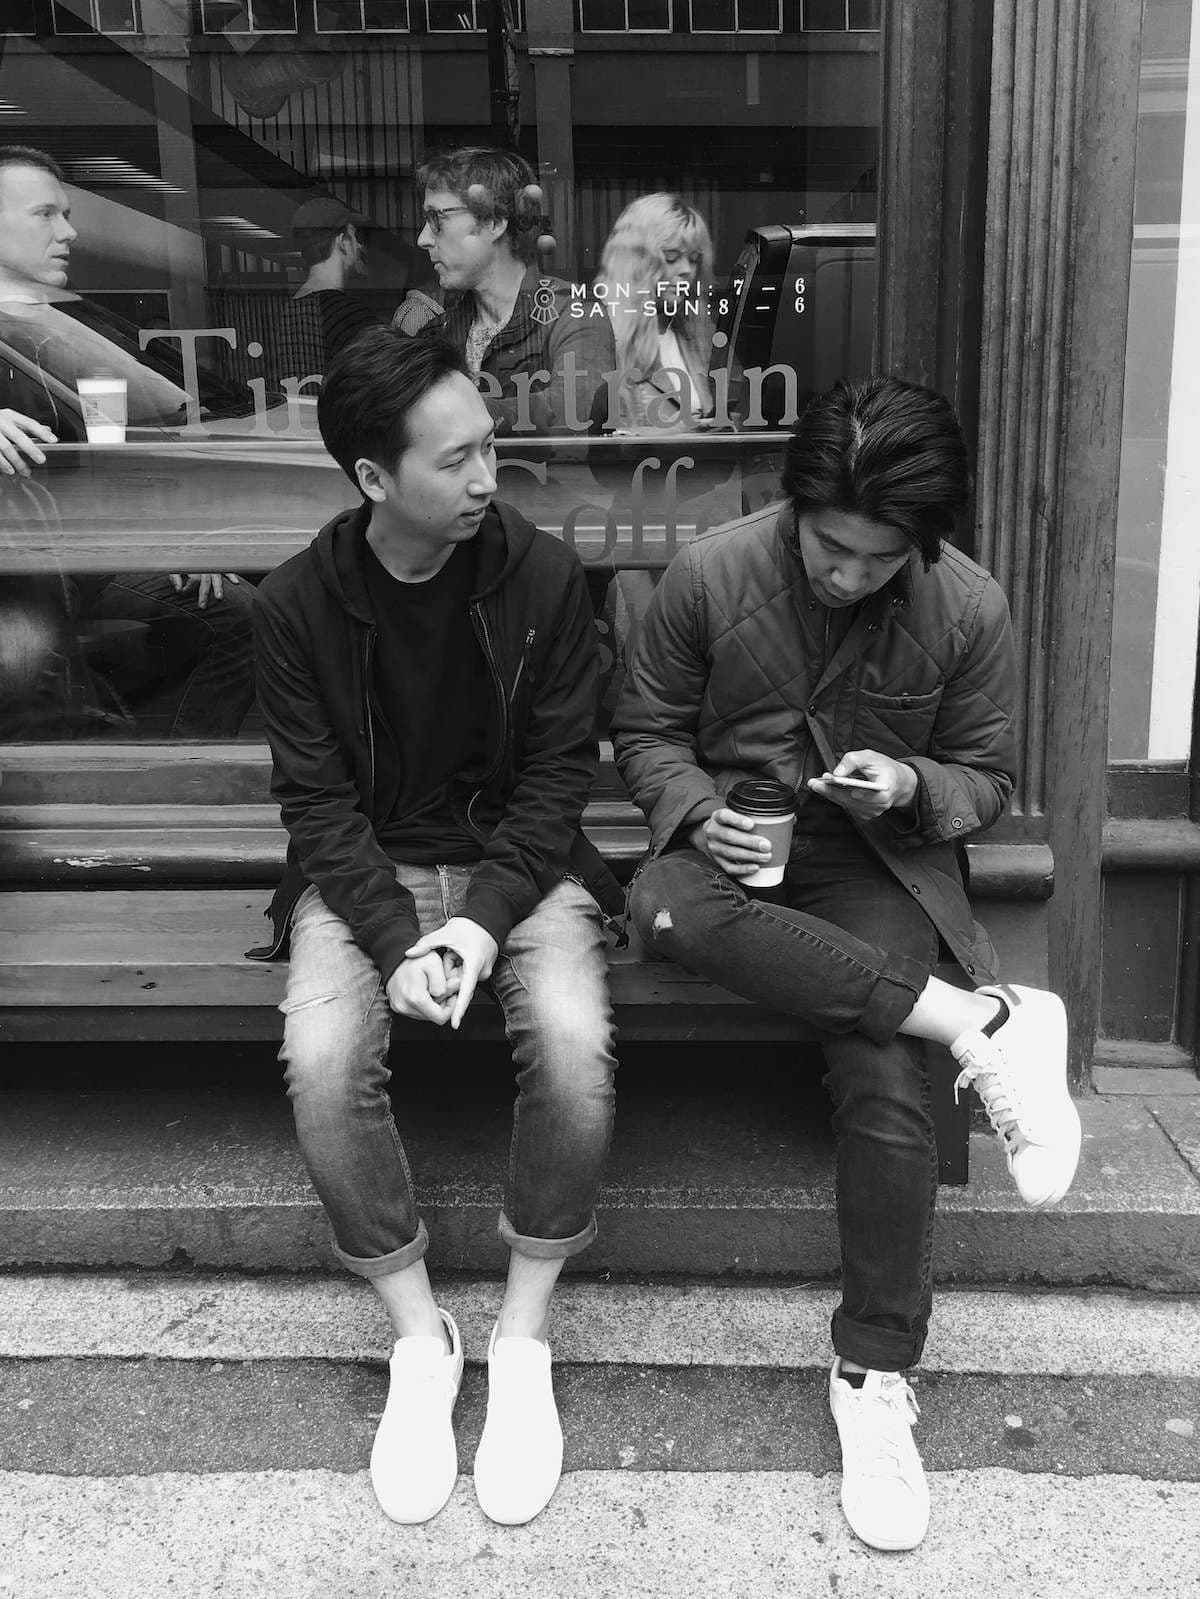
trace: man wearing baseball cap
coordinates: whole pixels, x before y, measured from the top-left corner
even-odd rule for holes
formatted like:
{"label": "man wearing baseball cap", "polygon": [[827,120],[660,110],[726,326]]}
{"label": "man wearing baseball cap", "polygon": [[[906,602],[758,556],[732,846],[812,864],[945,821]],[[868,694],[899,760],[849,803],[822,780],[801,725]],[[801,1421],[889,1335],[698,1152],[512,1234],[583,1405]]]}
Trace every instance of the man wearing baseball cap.
{"label": "man wearing baseball cap", "polygon": [[293,239],[307,269],[306,277],[297,289],[285,315],[278,353],[278,376],[301,379],[311,374],[323,375],[331,358],[363,329],[381,322],[368,303],[347,290],[347,283],[366,274],[364,231],[371,226],[370,220],[333,196],[317,195],[300,204],[292,220]]}

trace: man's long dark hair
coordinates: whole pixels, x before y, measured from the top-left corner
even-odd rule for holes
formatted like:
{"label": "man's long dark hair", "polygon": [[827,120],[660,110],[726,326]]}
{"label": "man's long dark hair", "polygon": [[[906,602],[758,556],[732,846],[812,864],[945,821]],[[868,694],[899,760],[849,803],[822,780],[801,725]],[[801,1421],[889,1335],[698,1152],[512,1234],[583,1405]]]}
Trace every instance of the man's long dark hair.
{"label": "man's long dark hair", "polygon": [[961,429],[950,402],[933,390],[891,377],[876,376],[855,384],[840,382],[808,403],[786,447],[782,486],[796,513],[827,508],[853,514],[895,529],[917,546],[927,568],[939,559],[943,540],[950,538],[969,503],[970,465]]}

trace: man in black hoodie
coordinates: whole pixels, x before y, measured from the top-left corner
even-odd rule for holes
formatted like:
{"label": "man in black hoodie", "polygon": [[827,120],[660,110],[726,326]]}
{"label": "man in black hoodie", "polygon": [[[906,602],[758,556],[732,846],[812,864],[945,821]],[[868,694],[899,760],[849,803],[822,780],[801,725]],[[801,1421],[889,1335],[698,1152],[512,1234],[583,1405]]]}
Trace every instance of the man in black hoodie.
{"label": "man in black hoodie", "polygon": [[437,1514],[458,1473],[451,1417],[464,1359],[455,1321],[435,1303],[423,1259],[427,1244],[386,1088],[391,1013],[458,1028],[478,983],[487,980],[504,1011],[519,1083],[500,1235],[512,1251],[504,1300],[489,1348],[489,1410],[475,1462],[475,1489],[484,1512],[501,1523],[526,1522],[550,1500],[561,1468],[562,1438],[552,1391],[547,1336],[551,1295],[562,1264],[595,1237],[594,1201],[612,1129],[614,1064],[601,907],[620,909],[620,892],[579,828],[598,758],[595,724],[599,661],[584,574],[573,552],[492,498],[496,486],[493,422],[458,353],[443,340],[377,329],[358,336],[329,367],[317,414],[325,444],[364,498],[261,584],[255,618],[259,695],[274,759],[273,790],[290,836],[289,869],[273,906],[278,954],[291,929],[283,1054],[302,1154],[333,1225],[338,1256],[380,1292],[395,1330],[389,1397],[370,1459],[375,1494],[392,1519],[413,1524]]}

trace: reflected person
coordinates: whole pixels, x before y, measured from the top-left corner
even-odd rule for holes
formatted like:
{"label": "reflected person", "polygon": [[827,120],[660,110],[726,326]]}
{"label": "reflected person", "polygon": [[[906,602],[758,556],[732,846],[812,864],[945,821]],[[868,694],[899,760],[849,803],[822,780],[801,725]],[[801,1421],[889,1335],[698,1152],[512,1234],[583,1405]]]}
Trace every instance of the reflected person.
{"label": "reflected person", "polygon": [[284,311],[276,356],[277,384],[290,377],[301,381],[309,375],[323,375],[333,357],[360,332],[383,321],[367,301],[351,292],[350,285],[367,274],[366,234],[370,220],[334,197],[317,195],[303,202],[292,216],[292,236],[307,271]]}
{"label": "reflected person", "polygon": [[[83,442],[86,438],[74,386],[80,377],[102,374],[127,380],[130,423],[180,424],[188,398],[184,389],[125,337],[116,322],[67,288],[71,246],[76,237],[62,170],[47,153],[21,146],[0,146],[0,435],[0,475],[11,476],[47,465],[43,445],[54,441]],[[129,620],[149,625],[154,678],[183,681],[166,736],[218,738],[235,736],[253,699],[251,587],[229,573],[133,573],[75,575],[73,607],[79,624]],[[137,693],[153,685],[138,683]]]}
{"label": "reflected person", "polygon": [[424,293],[425,315],[413,317],[409,300],[400,307],[393,322],[407,331],[424,319],[461,351],[496,424],[497,434],[579,432],[600,426],[607,412],[605,378],[615,367],[614,337],[606,315],[572,315],[571,285],[539,271],[536,249],[543,225],[542,194],[531,166],[515,153],[484,147],[464,147],[430,159],[419,170],[424,224],[416,242],[429,253],[445,305],[440,317]]}
{"label": "reflected person", "polygon": [[676,194],[658,192],[638,197],[621,212],[604,246],[599,274],[613,321],[619,379],[620,413],[616,424],[619,431],[659,431],[693,427],[713,414],[713,392],[708,377],[713,331],[707,300],[712,290],[713,259],[710,232],[700,211]]}

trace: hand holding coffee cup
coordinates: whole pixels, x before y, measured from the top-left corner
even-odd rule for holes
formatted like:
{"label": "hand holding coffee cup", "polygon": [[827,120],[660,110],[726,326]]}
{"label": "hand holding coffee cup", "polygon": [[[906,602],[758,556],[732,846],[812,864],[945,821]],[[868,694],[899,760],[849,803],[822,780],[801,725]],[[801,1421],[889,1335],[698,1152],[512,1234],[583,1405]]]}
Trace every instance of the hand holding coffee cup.
{"label": "hand holding coffee cup", "polygon": [[695,842],[730,876],[751,888],[775,886],[782,882],[789,853],[794,820],[795,794],[789,786],[771,779],[741,781],[730,790],[725,804],[695,830]]}

